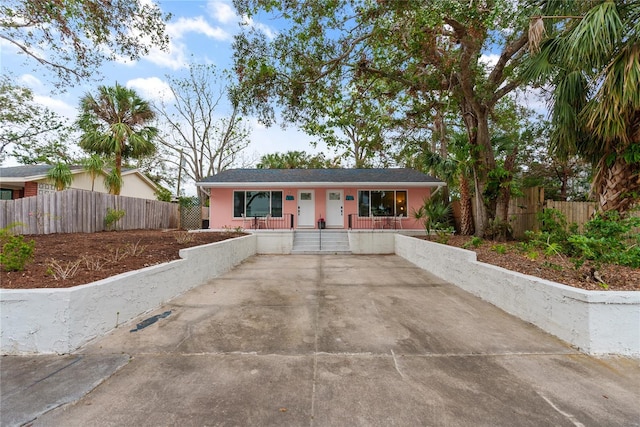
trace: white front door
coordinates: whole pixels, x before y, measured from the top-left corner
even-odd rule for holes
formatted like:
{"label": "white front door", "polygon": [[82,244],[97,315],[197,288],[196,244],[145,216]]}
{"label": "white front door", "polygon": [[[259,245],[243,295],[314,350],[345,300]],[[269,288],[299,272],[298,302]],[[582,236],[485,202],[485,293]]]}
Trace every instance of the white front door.
{"label": "white front door", "polygon": [[315,221],[315,201],[314,190],[299,190],[298,195],[298,219],[297,223],[299,228],[314,228],[315,226],[314,219]]}
{"label": "white front door", "polygon": [[338,228],[344,228],[344,219],[343,214],[344,209],[343,202],[343,194],[342,190],[327,190],[326,211],[326,223],[327,227]]}

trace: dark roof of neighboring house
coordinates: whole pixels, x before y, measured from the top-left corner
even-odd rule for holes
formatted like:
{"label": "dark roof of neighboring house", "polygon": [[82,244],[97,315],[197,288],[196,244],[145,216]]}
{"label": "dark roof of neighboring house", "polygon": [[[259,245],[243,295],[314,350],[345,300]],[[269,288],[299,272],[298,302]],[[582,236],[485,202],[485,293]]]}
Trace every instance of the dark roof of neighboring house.
{"label": "dark roof of neighboring house", "polygon": [[376,169],[232,169],[223,171],[218,174],[206,178],[196,185],[211,187],[248,186],[255,185],[263,186],[287,184],[291,186],[304,185],[313,185],[317,186],[341,184],[345,185],[370,184],[386,185],[413,184],[413,186],[441,186],[445,184],[433,177],[412,169],[404,168],[391,168],[385,169],[380,168]]}
{"label": "dark roof of neighboring house", "polygon": [[[3,181],[6,183],[14,183],[39,180],[45,178],[48,172],[54,165],[45,164],[43,165],[26,165],[7,167],[0,167],[0,182]],[[137,169],[129,168],[123,168],[122,173],[123,175],[135,173],[144,181],[149,185],[155,189],[157,185]],[[84,172],[84,168],[78,165],[73,165],[69,167],[73,174]]]}
{"label": "dark roof of neighboring house", "polygon": [[[48,172],[52,167],[52,165],[44,164],[46,165],[25,165],[9,167],[4,167],[0,168],[0,178],[26,178],[46,176]],[[83,167],[79,166],[70,166],[71,172],[81,171]]]}

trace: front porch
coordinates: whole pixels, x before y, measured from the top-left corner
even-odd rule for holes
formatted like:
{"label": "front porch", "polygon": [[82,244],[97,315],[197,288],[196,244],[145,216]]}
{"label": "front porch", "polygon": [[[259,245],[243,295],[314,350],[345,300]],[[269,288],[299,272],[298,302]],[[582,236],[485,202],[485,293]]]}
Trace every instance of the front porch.
{"label": "front porch", "polygon": [[[415,221],[403,216],[373,216],[363,217],[356,214],[347,214],[347,230],[414,230],[422,231],[422,229],[415,229]],[[268,215],[264,216],[243,217],[242,228],[248,231],[257,230],[316,230],[320,228],[318,222],[312,227],[304,227],[296,226],[294,219],[294,215],[289,213],[284,213],[281,217],[276,217]],[[330,227],[326,229],[339,230],[346,230],[342,227]]]}

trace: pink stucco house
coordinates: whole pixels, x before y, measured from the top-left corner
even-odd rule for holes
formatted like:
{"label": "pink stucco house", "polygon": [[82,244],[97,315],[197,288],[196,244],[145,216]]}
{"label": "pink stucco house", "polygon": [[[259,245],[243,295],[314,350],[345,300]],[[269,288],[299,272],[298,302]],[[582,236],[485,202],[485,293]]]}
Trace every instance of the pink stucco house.
{"label": "pink stucco house", "polygon": [[210,191],[210,210],[209,227],[213,229],[241,227],[245,229],[311,229],[323,226],[330,229],[364,229],[387,228],[421,229],[422,225],[411,217],[411,212],[421,206],[436,188],[446,184],[430,176],[411,169],[401,168],[385,169],[230,169],[196,183]]}

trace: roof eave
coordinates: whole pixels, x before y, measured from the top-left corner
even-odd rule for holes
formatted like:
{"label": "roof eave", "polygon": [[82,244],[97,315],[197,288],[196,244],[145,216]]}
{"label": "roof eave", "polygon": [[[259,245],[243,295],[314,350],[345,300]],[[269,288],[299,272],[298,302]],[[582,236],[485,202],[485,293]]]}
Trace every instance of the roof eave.
{"label": "roof eave", "polygon": [[197,182],[196,186],[215,188],[287,188],[321,187],[325,188],[336,187],[369,187],[374,186],[415,188],[422,187],[439,187],[446,186],[446,183],[438,181],[433,182]]}

